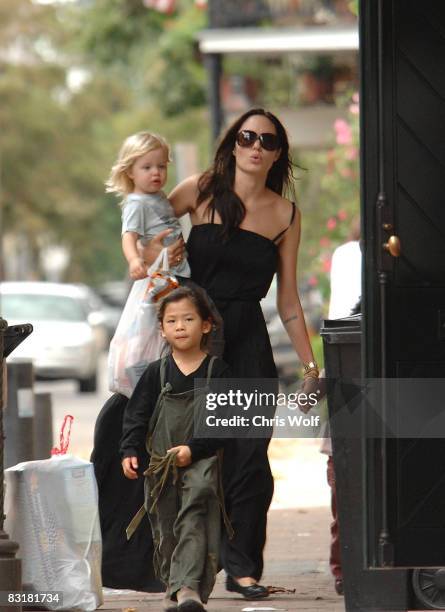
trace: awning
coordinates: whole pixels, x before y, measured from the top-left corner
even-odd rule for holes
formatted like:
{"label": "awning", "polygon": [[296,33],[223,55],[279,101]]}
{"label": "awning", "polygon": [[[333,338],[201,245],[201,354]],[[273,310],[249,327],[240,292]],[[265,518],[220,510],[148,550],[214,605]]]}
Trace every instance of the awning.
{"label": "awning", "polygon": [[279,55],[285,53],[328,53],[338,51],[357,51],[359,47],[359,39],[357,27],[353,25],[340,28],[325,27],[287,28],[242,28],[220,29],[207,29],[198,33],[199,46],[202,53],[207,54],[217,54],[244,53],[270,55]]}

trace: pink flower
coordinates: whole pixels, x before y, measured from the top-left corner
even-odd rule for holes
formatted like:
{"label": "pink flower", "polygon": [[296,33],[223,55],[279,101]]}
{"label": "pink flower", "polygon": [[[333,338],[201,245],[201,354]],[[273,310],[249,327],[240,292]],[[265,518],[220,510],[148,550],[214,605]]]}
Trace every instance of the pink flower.
{"label": "pink flower", "polygon": [[350,125],[343,119],[336,119],[334,124],[334,128],[336,133],[336,140],[337,144],[342,145],[348,145],[352,143],[352,131]]}
{"label": "pink flower", "polygon": [[353,102],[358,104],[359,102],[359,94],[358,92],[354,92],[354,95],[353,93],[352,98]]}
{"label": "pink flower", "polygon": [[324,236],[320,239],[319,243],[322,248],[328,248],[331,243],[330,239],[328,237]]}
{"label": "pink flower", "polygon": [[328,219],[326,226],[329,231],[330,231],[334,230],[337,225],[337,220],[333,217],[332,217]]}
{"label": "pink flower", "polygon": [[313,287],[317,286],[318,284],[318,280],[315,276],[311,276],[308,280],[308,284]]}
{"label": "pink flower", "polygon": [[329,273],[331,269],[331,259],[324,259],[322,263],[322,268],[325,273]]}
{"label": "pink flower", "polygon": [[358,115],[359,113],[359,105],[357,104],[351,104],[349,107],[349,111],[351,114]]}
{"label": "pink flower", "polygon": [[337,214],[337,218],[341,221],[343,221],[347,219],[348,215],[346,211],[342,209],[340,210],[339,210]]}
{"label": "pink flower", "polygon": [[358,154],[358,150],[357,148],[352,146],[346,150],[345,155],[346,159],[352,161],[356,159],[357,159]]}
{"label": "pink flower", "polygon": [[351,178],[354,176],[354,172],[349,168],[344,168],[340,170],[340,175],[344,178]]}

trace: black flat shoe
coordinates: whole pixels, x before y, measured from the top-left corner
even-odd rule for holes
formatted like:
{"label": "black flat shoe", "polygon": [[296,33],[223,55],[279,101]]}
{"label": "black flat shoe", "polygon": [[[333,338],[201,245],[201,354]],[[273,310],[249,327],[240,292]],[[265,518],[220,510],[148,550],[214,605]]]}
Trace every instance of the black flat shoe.
{"label": "black flat shoe", "polygon": [[336,578],[334,583],[334,587],[337,594],[341,596],[345,595],[344,594],[343,580],[340,578]]}
{"label": "black flat shoe", "polygon": [[244,587],[238,584],[232,577],[228,575],[226,579],[226,589],[231,592],[236,592],[241,594],[245,599],[250,600],[261,599],[265,598],[269,596],[269,592],[267,588],[256,583],[249,586]]}

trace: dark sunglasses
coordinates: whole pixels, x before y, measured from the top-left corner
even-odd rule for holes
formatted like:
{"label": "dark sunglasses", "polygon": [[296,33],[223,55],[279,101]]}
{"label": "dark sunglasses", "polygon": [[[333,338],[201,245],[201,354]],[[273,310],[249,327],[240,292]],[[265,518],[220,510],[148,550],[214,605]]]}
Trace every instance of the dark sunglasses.
{"label": "dark sunglasses", "polygon": [[258,134],[254,131],[250,130],[242,130],[236,134],[236,140],[237,144],[241,147],[246,148],[252,147],[257,140],[259,140],[261,147],[268,151],[274,151],[279,149],[279,140],[277,135],[272,133],[264,133]]}

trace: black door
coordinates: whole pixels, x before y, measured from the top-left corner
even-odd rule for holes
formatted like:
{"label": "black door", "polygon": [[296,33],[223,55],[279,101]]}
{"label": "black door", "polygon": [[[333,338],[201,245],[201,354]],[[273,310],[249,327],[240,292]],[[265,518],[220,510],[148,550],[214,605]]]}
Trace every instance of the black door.
{"label": "black door", "polygon": [[[367,378],[445,378],[445,1],[439,0],[361,0],[362,112],[362,195],[363,233],[365,241],[364,336],[363,357],[364,373]],[[367,490],[367,562],[370,567],[396,566],[445,566],[445,430],[442,439],[410,437],[383,440],[369,439],[365,442]],[[383,411],[404,420],[404,406],[396,401],[383,404]]]}

